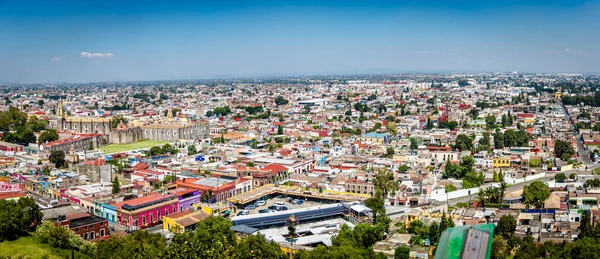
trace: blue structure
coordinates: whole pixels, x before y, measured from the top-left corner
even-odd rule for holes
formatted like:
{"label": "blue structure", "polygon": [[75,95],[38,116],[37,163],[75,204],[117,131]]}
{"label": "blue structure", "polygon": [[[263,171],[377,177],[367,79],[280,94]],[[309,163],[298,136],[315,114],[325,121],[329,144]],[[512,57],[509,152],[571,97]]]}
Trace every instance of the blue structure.
{"label": "blue structure", "polygon": [[383,143],[388,143],[391,141],[391,137],[389,133],[387,132],[383,133],[371,132],[370,133],[362,134],[362,137],[365,138],[372,138],[383,139]]}
{"label": "blue structure", "polygon": [[286,224],[286,220],[293,214],[302,223],[303,223],[331,218],[341,217],[345,213],[349,213],[349,208],[340,203],[335,204],[325,205],[315,207],[298,209],[262,214],[258,214],[234,217],[232,219],[234,225],[245,225],[251,227],[262,229],[277,226],[283,226]]}
{"label": "blue structure", "polygon": [[113,223],[117,223],[116,220],[117,216],[116,207],[106,203],[104,203],[102,209],[102,217],[106,219],[110,222]]}

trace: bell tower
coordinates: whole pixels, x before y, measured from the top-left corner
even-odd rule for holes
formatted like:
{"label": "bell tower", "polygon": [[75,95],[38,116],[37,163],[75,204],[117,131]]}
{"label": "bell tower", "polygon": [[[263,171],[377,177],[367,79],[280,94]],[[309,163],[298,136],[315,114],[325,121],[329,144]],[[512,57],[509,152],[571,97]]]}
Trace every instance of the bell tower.
{"label": "bell tower", "polygon": [[58,117],[63,118],[65,117],[64,106],[63,102],[62,101],[61,99],[58,103],[56,114]]}
{"label": "bell tower", "polygon": [[169,107],[167,113],[167,117],[168,121],[172,121],[173,117],[173,112],[171,107]]}

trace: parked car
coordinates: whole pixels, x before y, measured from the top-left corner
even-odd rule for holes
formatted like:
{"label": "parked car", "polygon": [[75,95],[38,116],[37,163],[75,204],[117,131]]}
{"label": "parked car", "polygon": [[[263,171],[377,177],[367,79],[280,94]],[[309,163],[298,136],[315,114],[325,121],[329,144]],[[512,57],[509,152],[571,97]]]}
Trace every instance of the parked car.
{"label": "parked car", "polygon": [[285,204],[285,202],[275,202],[275,204],[273,205],[278,206],[284,206]]}
{"label": "parked car", "polygon": [[236,214],[238,215],[236,216],[240,216],[247,215],[251,212],[248,210],[242,210]]}
{"label": "parked car", "polygon": [[268,209],[271,210],[276,210],[277,208],[277,206],[273,205],[271,206],[269,206]]}
{"label": "parked car", "polygon": [[252,210],[257,208],[257,206],[255,205],[249,205],[245,207],[245,210]]}
{"label": "parked car", "polygon": [[289,198],[286,198],[286,201],[291,203],[293,199],[291,197],[287,197]]}
{"label": "parked car", "polygon": [[266,205],[266,202],[264,201],[257,201],[255,205],[258,206],[262,206]]}
{"label": "parked car", "polygon": [[303,204],[304,201],[303,200],[297,199],[295,203],[296,204],[300,204],[298,205]]}
{"label": "parked car", "polygon": [[280,211],[284,211],[288,210],[288,207],[286,206],[280,206],[279,209]]}
{"label": "parked car", "polygon": [[258,213],[268,213],[272,211],[268,209],[262,209],[258,211],[260,212]]}

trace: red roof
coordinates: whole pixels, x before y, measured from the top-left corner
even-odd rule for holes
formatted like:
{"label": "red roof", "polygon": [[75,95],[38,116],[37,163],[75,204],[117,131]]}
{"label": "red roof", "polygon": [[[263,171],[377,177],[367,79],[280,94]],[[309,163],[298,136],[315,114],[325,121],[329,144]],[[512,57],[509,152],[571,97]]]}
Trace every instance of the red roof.
{"label": "red roof", "polygon": [[287,172],[289,169],[286,167],[282,165],[278,164],[270,164],[260,169],[265,171],[268,170],[272,172],[272,174],[276,174],[280,172]]}
{"label": "red roof", "polygon": [[142,197],[120,202],[113,205],[117,208],[122,208],[120,207],[126,204],[127,204],[131,206],[135,206],[147,203],[165,198],[166,197],[161,194],[158,193],[154,193],[147,196]]}
{"label": "red roof", "polygon": [[85,165],[92,165],[99,166],[106,165],[106,161],[104,159],[98,158],[99,159],[84,161]]}
{"label": "red roof", "polygon": [[23,197],[27,195],[24,193],[18,192],[14,192],[12,193],[0,193],[0,200],[6,199],[17,198]]}
{"label": "red roof", "polygon": [[517,114],[517,117],[522,118],[534,118],[535,115],[534,114],[524,113],[521,113]]}
{"label": "red roof", "polygon": [[316,130],[312,132],[317,132],[320,138],[321,137],[328,137],[328,132],[325,130]]}
{"label": "red roof", "polygon": [[136,164],[132,167],[135,170],[144,170],[148,168],[149,166],[148,164],[143,162],[140,162]]}

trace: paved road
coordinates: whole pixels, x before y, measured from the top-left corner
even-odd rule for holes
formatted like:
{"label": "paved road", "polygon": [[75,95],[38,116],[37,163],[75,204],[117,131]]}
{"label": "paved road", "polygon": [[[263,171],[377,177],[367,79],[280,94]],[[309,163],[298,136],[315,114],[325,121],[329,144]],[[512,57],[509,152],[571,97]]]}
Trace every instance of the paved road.
{"label": "paved road", "polygon": [[578,155],[582,160],[585,165],[593,163],[593,161],[591,161],[590,156],[588,152],[583,144],[581,137],[581,135],[576,129],[576,125],[575,127],[574,121],[568,111],[566,106],[565,105],[561,103],[563,110],[569,121],[571,125],[573,131],[576,135],[577,143],[577,149]]}
{"label": "paved road", "polygon": [[[580,174],[592,174],[593,169],[600,167],[600,164],[587,164],[588,170],[585,169],[585,165],[580,168],[566,171],[562,172],[567,175],[573,172]],[[470,197],[468,196],[461,197],[449,200],[448,205],[455,205],[460,202],[467,202],[476,198],[477,198],[477,193],[472,193]],[[509,186],[504,192],[507,193],[521,189],[528,184],[532,182],[530,180],[529,182],[525,182]],[[554,178],[554,175],[561,172],[546,172],[546,176],[537,180],[548,181]],[[484,185],[484,188],[491,187],[488,185]],[[595,177],[600,177],[599,175]]]}

